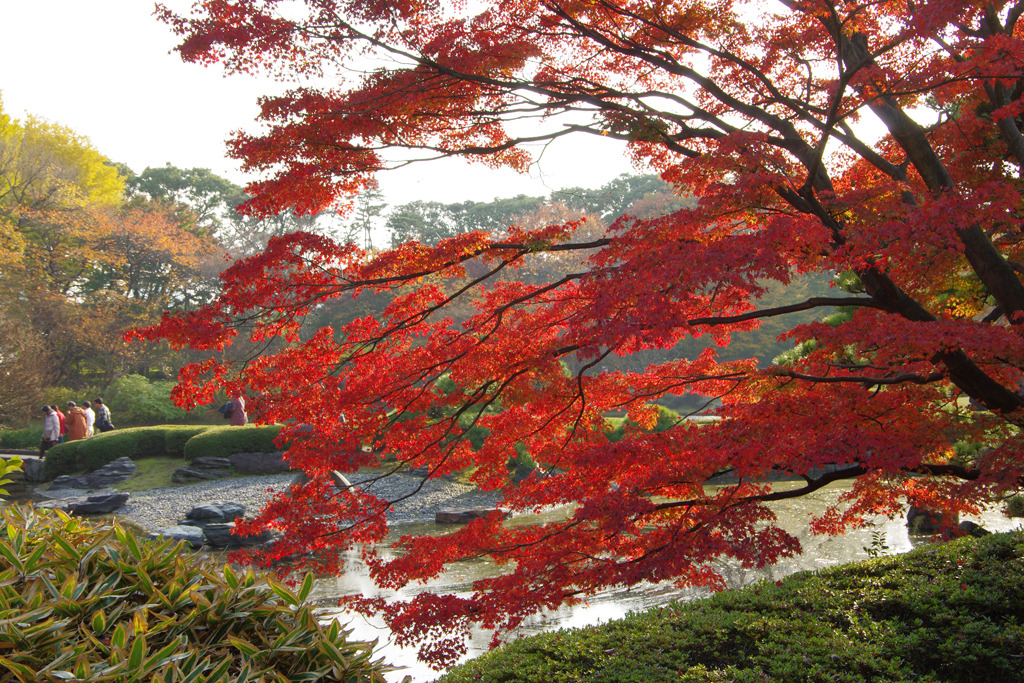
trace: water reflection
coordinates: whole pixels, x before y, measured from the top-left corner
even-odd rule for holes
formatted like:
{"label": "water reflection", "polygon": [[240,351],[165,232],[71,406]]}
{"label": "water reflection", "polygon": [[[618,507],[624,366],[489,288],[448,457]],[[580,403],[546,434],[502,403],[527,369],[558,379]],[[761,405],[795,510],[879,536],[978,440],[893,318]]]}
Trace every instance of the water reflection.
{"label": "water reflection", "polygon": [[[850,483],[838,483],[809,496],[773,504],[781,526],[799,538],[804,551],[802,555],[762,569],[743,568],[736,563],[721,562],[718,567],[730,588],[741,587],[763,580],[777,580],[797,571],[818,569],[868,558],[865,548],[871,546],[875,531],[887,548],[886,554],[902,553],[929,539],[908,536],[904,519],[877,519],[873,528],[858,529],[840,537],[811,535],[806,528],[811,517],[822,512]],[[591,597],[584,603],[534,616],[517,631],[517,635],[526,636],[557,629],[587,626],[612,620],[675,600],[688,600],[708,595],[704,589],[677,589],[671,586],[645,584],[628,589],[608,590]],[[346,559],[348,570],[344,576],[320,579],[312,597],[322,605],[334,604],[338,596],[356,594],[406,600],[425,590],[446,594],[469,594],[468,586],[474,580],[494,575],[500,570],[492,562],[480,560],[455,563],[437,580],[398,591],[383,592],[372,583],[358,553],[352,551]],[[333,613],[327,609],[326,614],[347,622],[357,638],[380,640],[380,655],[390,662],[407,668],[389,678],[395,682],[408,674],[418,683],[434,680],[439,674],[417,661],[414,649],[399,647],[389,640],[389,632],[380,621],[346,613]],[[972,520],[993,532],[1020,528],[1020,520],[1011,520],[995,508]],[[396,526],[392,538],[409,534],[438,534],[450,529],[430,524]],[[467,660],[488,650],[491,636],[489,632],[475,631],[469,639]],[[565,513],[556,510],[547,514],[549,518]],[[381,553],[392,552],[389,547],[381,547]]]}

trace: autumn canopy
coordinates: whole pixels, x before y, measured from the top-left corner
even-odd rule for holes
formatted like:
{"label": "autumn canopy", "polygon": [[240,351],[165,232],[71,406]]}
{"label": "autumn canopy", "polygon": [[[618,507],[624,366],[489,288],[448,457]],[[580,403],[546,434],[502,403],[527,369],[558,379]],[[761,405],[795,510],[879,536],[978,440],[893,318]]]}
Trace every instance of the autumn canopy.
{"label": "autumn canopy", "polygon": [[[219,387],[245,388],[261,420],[286,422],[292,461],[312,475],[309,483],[270,505],[252,526],[272,525],[286,534],[275,552],[337,569],[338,550],[383,537],[389,500],[331,490],[327,473],[371,464],[425,468],[433,477],[471,469],[479,487],[503,489],[503,506],[515,512],[571,504],[568,519],[543,525],[507,527],[496,514],[443,537],[408,539],[400,560],[372,563],[375,580],[388,586],[433,575],[458,559],[486,554],[510,569],[468,598],[423,595],[408,604],[361,604],[385,612],[396,632],[438,663],[458,654],[461,632],[475,623],[502,631],[536,610],[572,601],[604,587],[659,581],[719,586],[711,561],[724,556],[757,566],[800,551],[796,539],[775,527],[766,500],[805,494],[839,478],[857,480],[848,499],[813,523],[820,533],[838,533],[872,513],[899,514],[907,503],[963,512],[1022,487],[1023,266],[1024,48],[1018,23],[1024,4],[929,0],[892,2],[619,0],[436,2],[429,0],[200,0],[190,16],[163,15],[180,34],[184,59],[319,84],[263,100],[260,132],[232,140],[233,153],[267,179],[250,188],[252,213],[315,212],[368,185],[376,174],[411,159],[463,156],[479,163],[527,169],[529,144],[575,134],[621,139],[638,166],[655,170],[695,203],[653,220],[622,218],[598,235],[574,221],[539,228],[499,225],[427,247],[413,242],[370,258],[355,247],[300,233],[275,240],[262,255],[238,262],[223,275],[223,291],[214,304],[139,333],[216,353],[244,333],[268,349],[242,366],[203,362],[182,369],[179,401],[207,403]],[[837,315],[786,332],[797,350],[770,366],[716,359],[715,346],[771,317],[816,309]],[[391,294],[385,315],[311,333],[301,328],[302,317],[327,302],[375,290]],[[715,425],[676,424],[657,432],[657,402],[683,392],[718,399]],[[611,360],[698,337],[714,341],[698,356],[661,360],[640,371],[617,371]],[[758,305],[767,290],[809,273],[835,281],[832,290],[779,307]],[[564,274],[545,283],[517,281],[517,268],[538,259],[562,259]],[[525,451],[542,469],[519,483],[510,484],[509,459]],[[773,493],[764,477],[783,474],[804,482],[794,490]],[[607,416],[629,415],[624,438],[610,441]],[[464,436],[474,427],[490,432],[479,447]],[[730,485],[705,488],[708,478],[727,473]]]}

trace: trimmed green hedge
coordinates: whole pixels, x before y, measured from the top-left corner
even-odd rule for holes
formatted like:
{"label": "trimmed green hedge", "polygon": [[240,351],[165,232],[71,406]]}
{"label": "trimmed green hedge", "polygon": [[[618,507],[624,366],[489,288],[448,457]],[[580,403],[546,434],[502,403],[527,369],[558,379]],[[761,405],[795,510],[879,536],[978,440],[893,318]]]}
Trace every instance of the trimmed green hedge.
{"label": "trimmed green hedge", "polygon": [[283,425],[246,425],[237,426],[212,427],[188,440],[184,448],[184,456],[186,460],[191,461],[198,457],[227,457],[236,453],[268,453],[282,450],[273,443],[281,430]]}
{"label": "trimmed green hedge", "polygon": [[47,453],[44,463],[44,476],[49,479],[62,475],[80,471],[93,471],[121,457],[127,457],[134,460],[149,457],[166,457],[183,458],[187,440],[213,427],[185,425],[162,425],[162,426],[119,429],[95,435],[89,439],[66,442],[52,447]]}
{"label": "trimmed green hedge", "polygon": [[169,427],[164,436],[164,448],[167,456],[184,458],[186,445],[189,440],[198,435],[216,427],[208,425],[201,425],[197,426],[187,425],[177,425]]}
{"label": "trimmed green hedge", "polygon": [[0,448],[9,449],[26,449],[24,450],[38,449],[41,443],[42,431],[42,427],[35,427],[15,430],[6,430],[0,431]]}
{"label": "trimmed green hedge", "polygon": [[827,681],[858,683],[876,681],[1020,681],[1024,645],[1024,533],[1014,532],[921,547],[909,553],[815,572],[802,572],[779,582],[765,582],[686,603],[677,603],[591,628],[558,631],[519,640],[452,669],[436,683],[683,683],[784,681],[788,683]]}

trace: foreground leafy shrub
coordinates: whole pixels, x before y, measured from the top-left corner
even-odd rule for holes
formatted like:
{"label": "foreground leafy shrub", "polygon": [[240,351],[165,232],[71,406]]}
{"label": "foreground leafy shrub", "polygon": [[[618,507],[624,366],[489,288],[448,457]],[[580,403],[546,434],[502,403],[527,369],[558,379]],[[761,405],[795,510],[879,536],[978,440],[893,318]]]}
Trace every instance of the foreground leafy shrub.
{"label": "foreground leafy shrub", "polygon": [[1018,681],[1024,648],[1024,534],[1017,532],[922,547],[910,553],[821,571],[796,574],[776,584],[768,582],[691,602],[669,605],[597,627],[560,631],[519,640],[449,671],[438,683],[536,683],[549,681],[599,683],[639,683],[717,681],[945,681]]}
{"label": "foreground leafy shrub", "polygon": [[9,508],[1,514],[8,531],[0,540],[0,665],[20,681],[164,682],[265,681],[310,681],[381,682],[392,668],[372,658],[373,643],[349,641],[337,622],[322,627],[305,601],[314,585],[310,575],[295,592],[269,578],[258,578],[250,572],[240,575],[227,566],[217,569],[172,542],[140,543],[118,525],[98,525],[55,512],[40,513],[30,508]]}
{"label": "foreground leafy shrub", "polygon": [[280,450],[274,442],[283,425],[248,425],[244,426],[230,426],[210,428],[188,440],[184,449],[185,460],[191,461],[198,457],[227,457],[236,453],[271,453]]}
{"label": "foreground leafy shrub", "polygon": [[13,477],[17,475],[22,469],[23,464],[21,458],[17,456],[0,459],[0,498],[6,497],[8,493],[7,485],[15,483]]}

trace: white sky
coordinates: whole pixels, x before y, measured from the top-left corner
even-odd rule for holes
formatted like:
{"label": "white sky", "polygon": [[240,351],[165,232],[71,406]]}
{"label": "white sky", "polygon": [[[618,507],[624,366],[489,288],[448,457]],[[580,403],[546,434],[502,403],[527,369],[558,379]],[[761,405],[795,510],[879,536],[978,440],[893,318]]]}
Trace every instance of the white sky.
{"label": "white sky", "polygon": [[[240,184],[246,182],[236,161],[226,158],[224,141],[234,129],[253,128],[257,98],[275,85],[242,76],[223,77],[218,69],[185,64],[171,51],[176,42],[168,27],[153,17],[151,0],[0,0],[4,31],[0,43],[0,95],[5,113],[22,120],[28,113],[68,127],[89,139],[99,152],[138,171],[168,163],[183,168],[202,167]],[[597,187],[625,172],[634,172],[613,142],[587,136],[574,141],[561,141],[544,153],[543,162],[526,176],[454,160],[418,164],[380,177],[381,186],[392,205],[420,199],[450,203],[469,199],[483,201],[520,194],[542,195],[569,186]],[[172,1],[173,6],[186,6],[188,2]]]}

